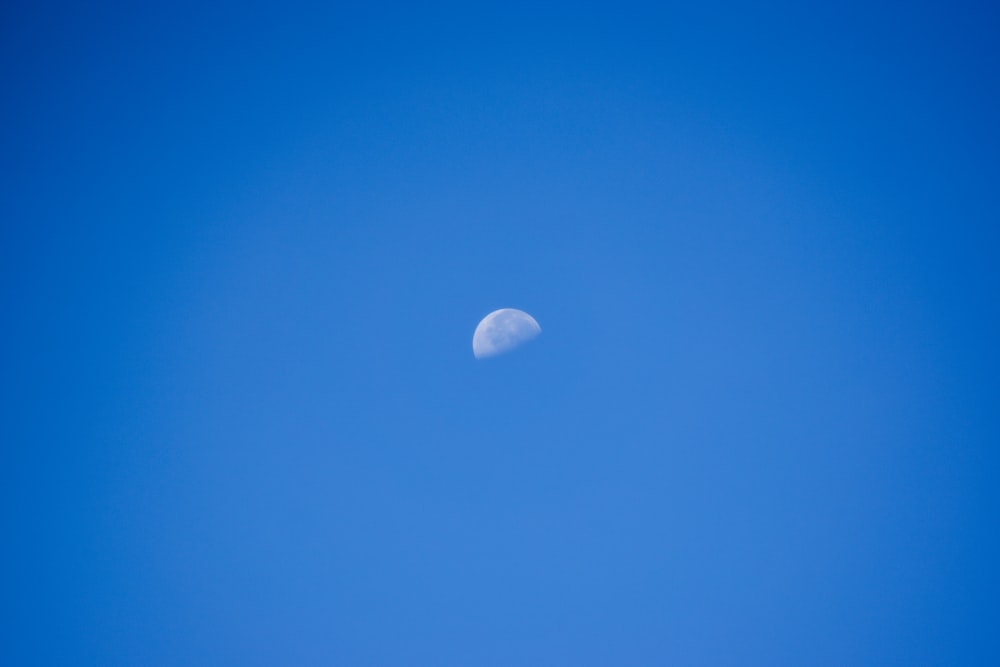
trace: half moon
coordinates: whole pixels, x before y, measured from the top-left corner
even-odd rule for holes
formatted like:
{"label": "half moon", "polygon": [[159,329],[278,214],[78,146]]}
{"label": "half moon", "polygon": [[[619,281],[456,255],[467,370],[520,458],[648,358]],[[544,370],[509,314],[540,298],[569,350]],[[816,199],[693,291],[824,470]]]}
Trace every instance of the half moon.
{"label": "half moon", "polygon": [[473,339],[473,351],[476,358],[481,359],[498,355],[509,351],[538,336],[541,332],[541,328],[535,319],[527,313],[518,309],[504,308],[492,312],[483,318],[476,328]]}

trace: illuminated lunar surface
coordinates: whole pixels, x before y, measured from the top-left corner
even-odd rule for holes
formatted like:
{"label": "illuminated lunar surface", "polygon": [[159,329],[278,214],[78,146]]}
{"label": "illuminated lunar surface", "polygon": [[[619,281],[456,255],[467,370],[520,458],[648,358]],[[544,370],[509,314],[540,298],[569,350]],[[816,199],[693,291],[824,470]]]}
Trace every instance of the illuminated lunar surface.
{"label": "illuminated lunar surface", "polygon": [[476,328],[473,339],[473,353],[478,360],[506,353],[533,339],[541,333],[541,328],[535,319],[525,311],[509,308],[504,308],[492,312],[482,319]]}

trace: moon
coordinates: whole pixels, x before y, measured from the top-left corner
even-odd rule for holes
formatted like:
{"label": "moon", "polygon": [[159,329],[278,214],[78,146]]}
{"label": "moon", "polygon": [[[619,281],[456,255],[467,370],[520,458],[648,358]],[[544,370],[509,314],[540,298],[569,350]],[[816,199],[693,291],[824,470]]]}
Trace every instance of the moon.
{"label": "moon", "polygon": [[526,312],[511,308],[503,308],[494,311],[485,316],[479,323],[475,331],[472,342],[474,355],[478,359],[483,359],[505,353],[531,340],[540,334],[541,328],[535,319]]}

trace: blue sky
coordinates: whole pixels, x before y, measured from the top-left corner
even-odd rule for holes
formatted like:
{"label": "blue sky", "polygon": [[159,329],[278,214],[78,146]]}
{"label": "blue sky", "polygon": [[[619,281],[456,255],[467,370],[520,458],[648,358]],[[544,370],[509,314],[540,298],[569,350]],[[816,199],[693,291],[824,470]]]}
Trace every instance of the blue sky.
{"label": "blue sky", "polygon": [[[162,7],[7,4],[0,20],[0,64],[6,104],[0,106],[0,273],[2,277],[3,603],[0,662],[15,665],[513,665],[775,665],[998,664],[998,592],[998,231],[998,15],[985,3],[603,5],[438,5],[428,8],[183,3]],[[529,311],[544,330],[538,339],[507,355],[477,362],[470,344],[478,320],[502,306]]]}

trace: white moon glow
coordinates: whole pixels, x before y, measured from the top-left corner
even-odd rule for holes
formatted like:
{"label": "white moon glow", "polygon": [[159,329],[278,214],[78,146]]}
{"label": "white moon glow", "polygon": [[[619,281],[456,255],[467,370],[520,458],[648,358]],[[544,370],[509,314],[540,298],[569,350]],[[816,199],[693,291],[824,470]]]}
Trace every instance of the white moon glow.
{"label": "white moon glow", "polygon": [[482,319],[476,328],[473,339],[473,351],[476,358],[480,359],[495,356],[509,351],[534,338],[541,332],[541,328],[535,319],[530,315],[520,310],[509,308],[504,308],[492,312]]}

